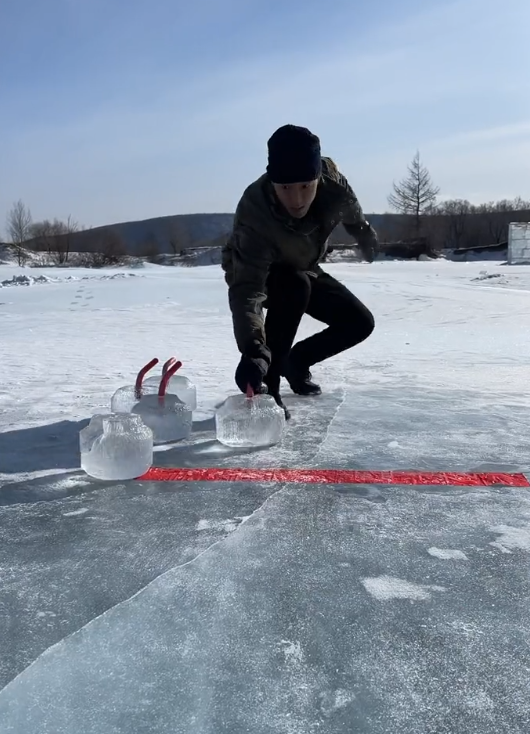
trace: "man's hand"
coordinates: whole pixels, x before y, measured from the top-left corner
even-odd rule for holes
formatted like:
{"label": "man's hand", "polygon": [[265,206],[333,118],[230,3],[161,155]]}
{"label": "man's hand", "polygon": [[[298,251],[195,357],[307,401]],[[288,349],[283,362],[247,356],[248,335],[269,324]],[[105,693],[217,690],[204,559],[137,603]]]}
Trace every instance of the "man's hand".
{"label": "man's hand", "polygon": [[241,392],[246,393],[249,386],[255,394],[266,392],[266,388],[263,382],[269,367],[268,362],[263,358],[259,357],[251,358],[243,355],[236,370],[235,379],[237,385]]}
{"label": "man's hand", "polygon": [[364,258],[369,262],[373,262],[379,250],[379,246],[377,234],[371,225],[367,222],[355,235],[359,248]]}

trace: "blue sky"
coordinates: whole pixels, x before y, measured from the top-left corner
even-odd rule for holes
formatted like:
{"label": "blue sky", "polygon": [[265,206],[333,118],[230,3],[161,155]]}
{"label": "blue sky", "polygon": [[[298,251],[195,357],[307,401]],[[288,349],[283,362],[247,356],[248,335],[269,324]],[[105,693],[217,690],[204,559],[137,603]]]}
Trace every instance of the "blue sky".
{"label": "blue sky", "polygon": [[277,127],[288,122],[307,126],[320,136],[324,153],[332,156],[349,180],[366,212],[385,211],[392,181],[402,177],[417,148],[445,198],[467,198],[474,202],[530,195],[530,3],[526,0],[424,0],[373,0],[372,4],[349,0],[238,0],[178,2],[167,0],[4,0],[0,5],[0,229],[10,204],[22,197],[36,219],[73,216],[86,226],[170,214],[205,211],[233,211],[244,188],[265,170],[267,139]]}

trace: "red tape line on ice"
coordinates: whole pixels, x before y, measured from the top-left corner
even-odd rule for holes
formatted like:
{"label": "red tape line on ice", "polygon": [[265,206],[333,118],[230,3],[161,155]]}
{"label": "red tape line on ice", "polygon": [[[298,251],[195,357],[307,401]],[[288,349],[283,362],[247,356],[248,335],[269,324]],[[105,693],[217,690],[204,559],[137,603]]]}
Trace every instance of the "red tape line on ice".
{"label": "red tape line on ice", "polygon": [[410,472],[412,471],[367,471],[323,469],[323,470],[227,468],[172,468],[152,467],[138,480],[147,481],[170,481],[189,482],[193,481],[262,482],[330,484],[370,484],[415,485],[478,486],[492,486],[529,487],[530,483],[524,474],[494,473]]}

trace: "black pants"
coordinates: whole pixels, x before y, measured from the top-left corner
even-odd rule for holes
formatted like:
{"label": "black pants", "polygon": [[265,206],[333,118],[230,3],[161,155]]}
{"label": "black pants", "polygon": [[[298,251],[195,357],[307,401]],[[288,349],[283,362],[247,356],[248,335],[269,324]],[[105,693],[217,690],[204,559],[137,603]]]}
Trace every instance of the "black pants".
{"label": "black pants", "polygon": [[[365,305],[342,284],[326,272],[315,277],[278,265],[272,267],[267,280],[267,313],[265,321],[266,342],[272,354],[272,359],[268,382],[279,382],[288,356],[292,363],[304,370],[365,340],[374,330],[374,317]],[[292,346],[304,313],[328,325],[326,329]]]}

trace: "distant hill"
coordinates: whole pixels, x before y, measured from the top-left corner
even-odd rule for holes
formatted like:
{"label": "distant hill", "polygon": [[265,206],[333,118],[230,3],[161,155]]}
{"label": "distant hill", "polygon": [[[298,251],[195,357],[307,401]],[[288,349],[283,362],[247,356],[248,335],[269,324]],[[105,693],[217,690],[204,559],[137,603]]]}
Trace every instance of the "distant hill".
{"label": "distant hill", "polygon": [[[218,246],[223,244],[232,228],[234,213],[202,213],[197,214],[175,215],[112,224],[69,234],[69,251],[90,252],[103,247],[106,240],[112,238],[115,247],[118,242],[127,254],[135,256],[147,256],[157,254],[175,254],[190,247],[205,246]],[[340,224],[331,236],[331,243],[353,243],[352,239]],[[369,218],[377,228],[388,215],[373,215]]]}
{"label": "distant hill", "polygon": [[114,238],[122,243],[127,253],[131,255],[143,255],[152,254],[154,250],[159,253],[174,253],[193,245],[211,240],[230,232],[234,215],[229,213],[211,213],[206,214],[197,214],[175,215],[112,224],[83,231],[70,235],[71,242],[70,250],[84,252],[91,251],[111,233]]}
{"label": "distant hill", "polygon": [[[33,240],[27,243],[30,248],[42,251],[60,251],[87,253],[102,252],[151,258],[162,255],[174,255],[195,247],[218,247],[223,245],[233,225],[234,213],[200,213],[196,214],[176,215],[113,224],[64,235],[56,235],[51,246],[49,239]],[[440,214],[423,217],[421,236],[427,237],[434,248],[471,246],[495,244],[507,239],[508,223],[512,221],[530,221],[530,211],[522,210],[514,212],[489,212],[453,216]],[[382,214],[367,214],[367,218],[377,230],[381,242],[395,242],[415,236],[413,217],[386,213]],[[329,238],[330,244],[354,244],[354,240],[340,223]]]}

